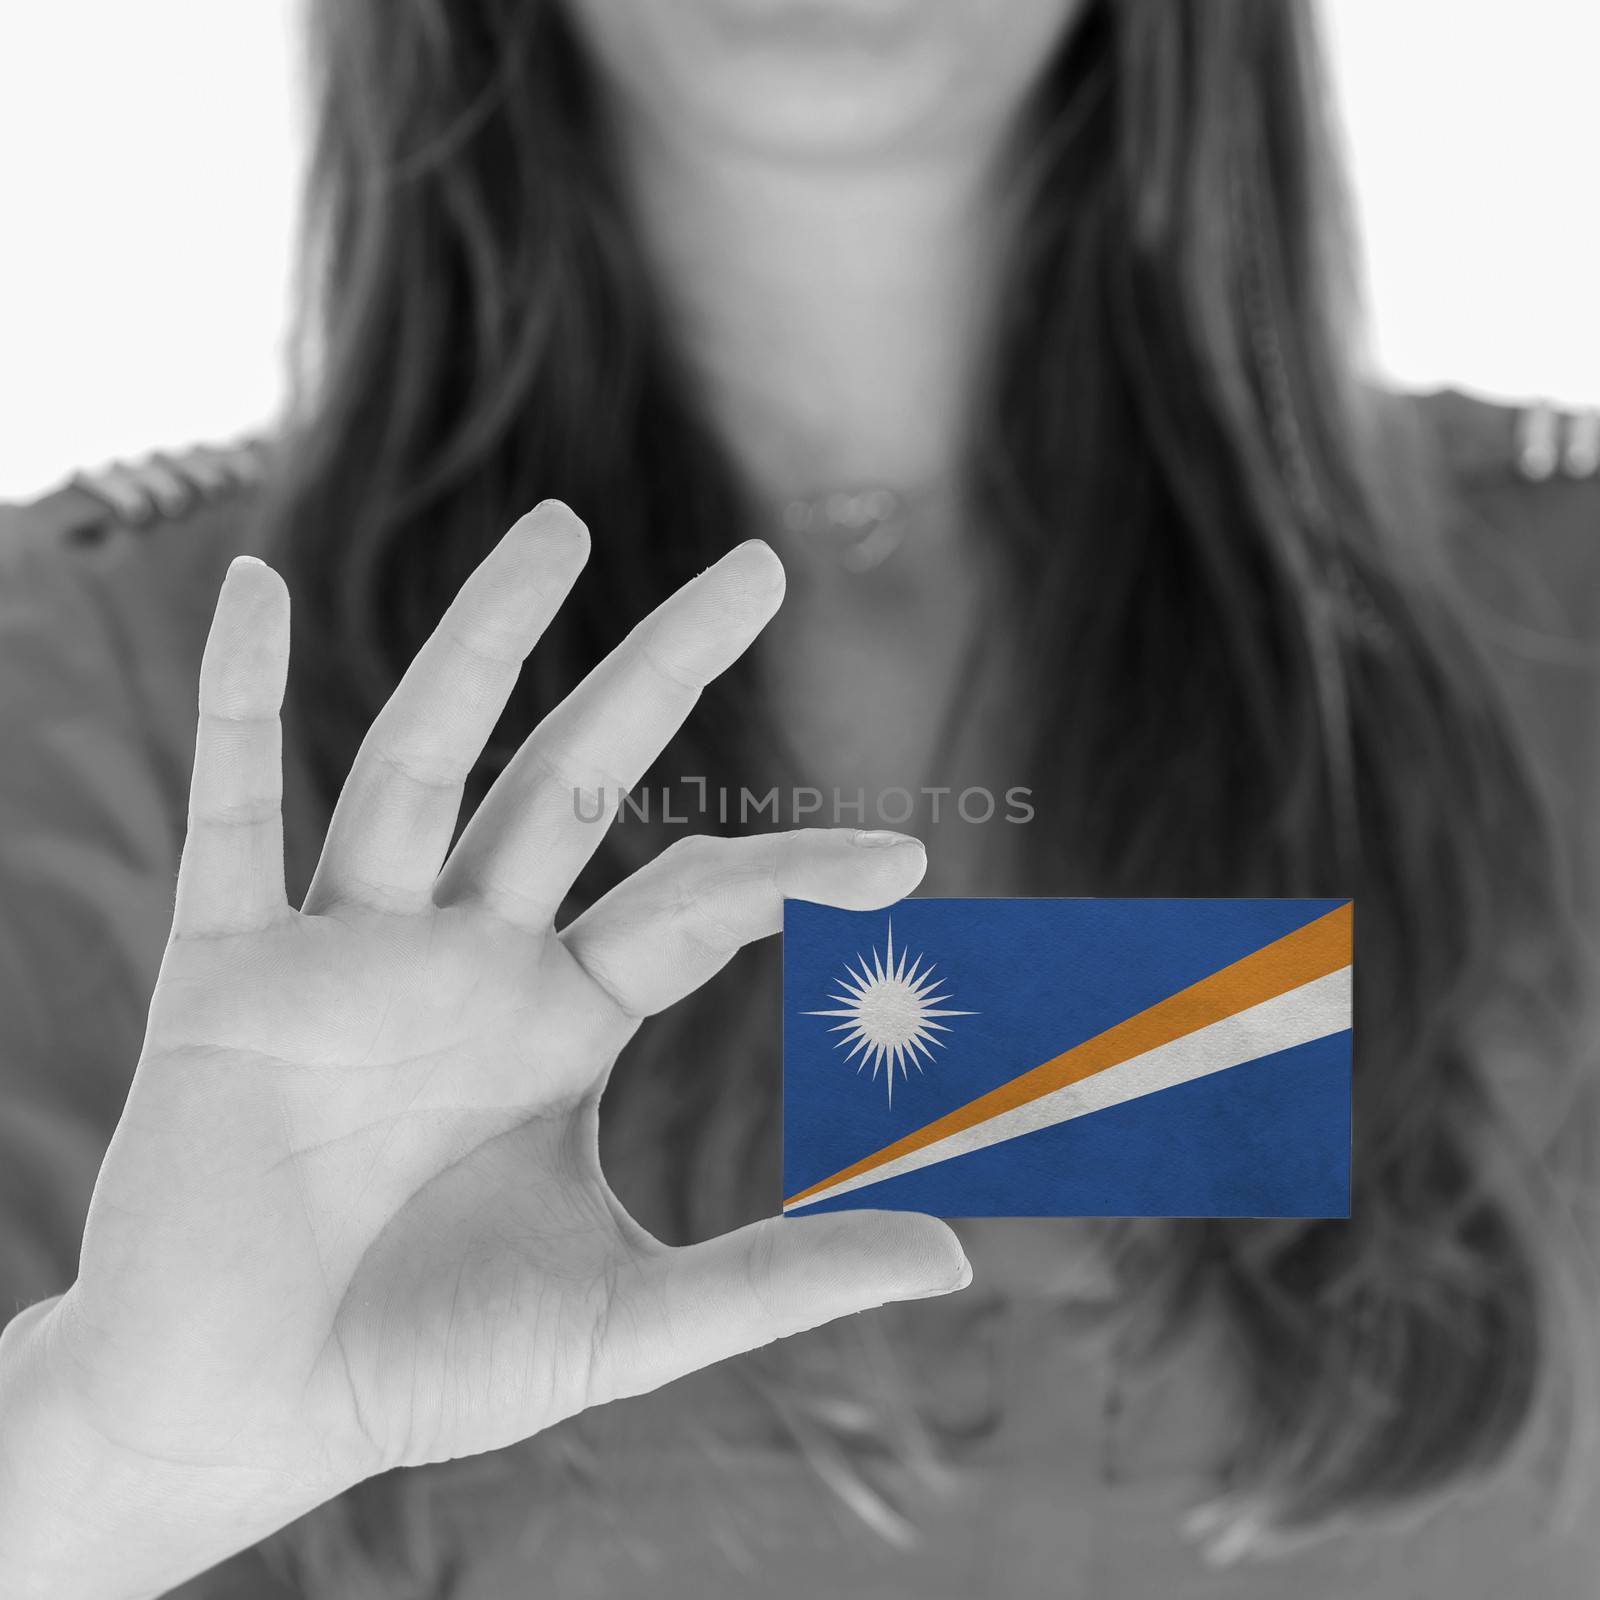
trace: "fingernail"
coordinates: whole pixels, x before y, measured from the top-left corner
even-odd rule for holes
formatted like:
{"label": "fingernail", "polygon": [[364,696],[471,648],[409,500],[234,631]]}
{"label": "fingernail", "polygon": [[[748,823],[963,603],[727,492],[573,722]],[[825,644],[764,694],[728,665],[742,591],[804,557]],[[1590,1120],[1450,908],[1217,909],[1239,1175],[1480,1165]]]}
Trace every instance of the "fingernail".
{"label": "fingernail", "polygon": [[742,557],[747,558],[754,552],[759,551],[771,557],[773,564],[781,568],[781,563],[775,552],[765,540],[756,538],[744,541],[729,549],[712,563],[713,567],[727,561]]}
{"label": "fingernail", "polygon": [[253,556],[242,554],[234,557],[229,563],[223,578],[223,588],[231,588],[244,580],[249,585],[246,575],[253,570],[266,570],[266,563]]}
{"label": "fingernail", "polygon": [[972,1281],[973,1274],[970,1262],[963,1256],[960,1268],[955,1281],[941,1286],[903,1297],[908,1299],[937,1297],[957,1292],[967,1287]]}
{"label": "fingernail", "polygon": [[902,846],[914,846],[919,849],[923,848],[921,841],[913,837],[886,830],[856,830],[851,835],[850,842],[853,846],[861,848],[890,848]]}
{"label": "fingernail", "polygon": [[760,539],[751,539],[733,547],[708,568],[708,572],[715,571],[727,564],[738,577],[738,582],[748,585],[757,573],[758,593],[781,599],[786,587],[786,575],[781,561],[768,543]]}
{"label": "fingernail", "polygon": [[520,520],[518,526],[525,527],[536,537],[546,539],[554,535],[569,539],[580,538],[586,548],[589,538],[587,527],[565,502],[556,499],[547,499],[540,502]]}

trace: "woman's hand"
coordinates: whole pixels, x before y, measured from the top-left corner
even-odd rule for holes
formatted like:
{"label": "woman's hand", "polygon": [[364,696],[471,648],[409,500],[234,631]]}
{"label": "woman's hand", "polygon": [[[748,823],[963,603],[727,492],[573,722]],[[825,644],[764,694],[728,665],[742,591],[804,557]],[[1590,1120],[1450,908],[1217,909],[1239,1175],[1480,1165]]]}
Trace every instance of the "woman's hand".
{"label": "woman's hand", "polygon": [[[450,850],[464,784],[529,652],[584,565],[588,535],[568,510],[552,502],[521,520],[470,579],[370,730],[342,792],[304,909],[289,908],[283,883],[279,714],[288,660],[288,594],[259,561],[235,561],[222,589],[201,672],[199,733],[175,916],[132,1089],[94,1192],[76,1285],[13,1339],[14,1374],[27,1373],[33,1426],[117,1481],[116,1504],[144,1508],[138,1526],[122,1530],[118,1593],[150,1592],[220,1558],[371,1473],[503,1447],[592,1405],[650,1389],[703,1365],[875,1304],[960,1288],[969,1272],[951,1231],[926,1216],[865,1213],[768,1221],[705,1244],[667,1249],[624,1214],[597,1164],[596,1106],[615,1058],[641,1021],[701,985],[744,943],[778,930],[785,895],[867,909],[901,898],[923,875],[922,847],[899,836],[820,831],[734,840],[686,838],[558,933],[553,914],[604,832],[593,807],[636,784],[710,681],[742,653],[781,601],[782,568],[763,544],[741,546],[662,605],[533,732]],[[170,1508],[169,1553],[135,1561]],[[0,1540],[28,1541],[0,1512]]]}

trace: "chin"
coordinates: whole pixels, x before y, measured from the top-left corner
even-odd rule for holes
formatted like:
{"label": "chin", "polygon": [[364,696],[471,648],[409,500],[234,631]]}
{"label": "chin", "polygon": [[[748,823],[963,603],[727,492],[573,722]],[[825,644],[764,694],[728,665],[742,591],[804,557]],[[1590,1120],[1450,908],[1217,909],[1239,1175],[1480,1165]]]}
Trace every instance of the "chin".
{"label": "chin", "polygon": [[849,154],[921,143],[930,137],[955,136],[1011,110],[1044,64],[1080,0],[1008,0],[1004,27],[995,27],[992,0],[680,0],[669,7],[654,0],[567,0],[568,9],[603,78],[657,121],[693,128],[726,142],[783,153]]}

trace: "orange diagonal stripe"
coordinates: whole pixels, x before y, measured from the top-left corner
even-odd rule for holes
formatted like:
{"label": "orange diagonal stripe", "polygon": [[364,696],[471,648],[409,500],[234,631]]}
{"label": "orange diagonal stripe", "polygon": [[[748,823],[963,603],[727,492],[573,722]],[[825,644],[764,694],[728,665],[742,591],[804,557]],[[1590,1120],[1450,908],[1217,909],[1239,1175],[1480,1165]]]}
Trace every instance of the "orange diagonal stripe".
{"label": "orange diagonal stripe", "polygon": [[788,1198],[789,1205],[1122,1062],[1351,964],[1353,916],[1349,902],[1318,918],[915,1131]]}

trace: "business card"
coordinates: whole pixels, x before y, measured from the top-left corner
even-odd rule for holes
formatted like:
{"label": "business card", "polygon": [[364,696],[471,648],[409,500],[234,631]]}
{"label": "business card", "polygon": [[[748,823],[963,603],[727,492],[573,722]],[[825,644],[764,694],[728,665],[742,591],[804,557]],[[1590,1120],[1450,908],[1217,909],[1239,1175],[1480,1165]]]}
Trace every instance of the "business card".
{"label": "business card", "polygon": [[1352,1034],[1352,901],[1305,899],[908,899],[884,911],[852,912],[795,900],[786,903],[784,926],[784,1205],[788,1214],[864,1208],[916,1210],[945,1217],[1086,1215],[1340,1217],[1349,1215]]}

